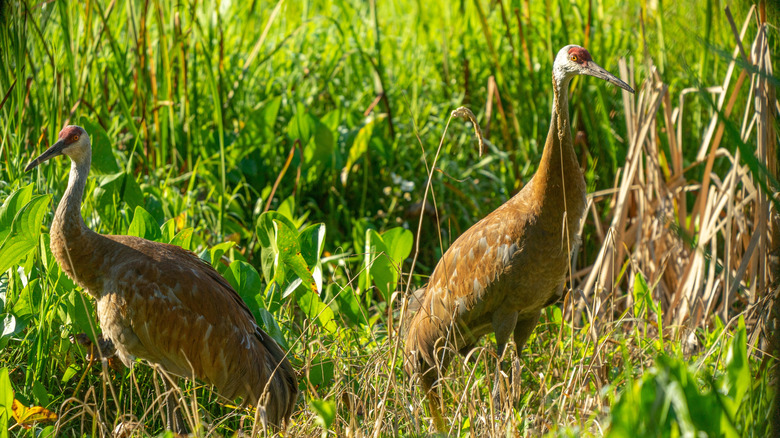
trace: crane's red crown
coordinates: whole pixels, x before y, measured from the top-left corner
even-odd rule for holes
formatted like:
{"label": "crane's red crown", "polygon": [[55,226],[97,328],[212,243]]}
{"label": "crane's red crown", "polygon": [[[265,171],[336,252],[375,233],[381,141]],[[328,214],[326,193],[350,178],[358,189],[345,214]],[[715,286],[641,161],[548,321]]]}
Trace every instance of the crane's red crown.
{"label": "crane's red crown", "polygon": [[592,61],[591,55],[589,53],[585,48],[577,46],[568,49],[568,55],[570,60],[579,64],[583,64],[586,62]]}
{"label": "crane's red crown", "polygon": [[85,131],[81,127],[73,125],[68,125],[60,131],[59,136],[59,140],[63,140],[66,144],[71,144],[75,142],[79,139],[81,135],[85,134]]}

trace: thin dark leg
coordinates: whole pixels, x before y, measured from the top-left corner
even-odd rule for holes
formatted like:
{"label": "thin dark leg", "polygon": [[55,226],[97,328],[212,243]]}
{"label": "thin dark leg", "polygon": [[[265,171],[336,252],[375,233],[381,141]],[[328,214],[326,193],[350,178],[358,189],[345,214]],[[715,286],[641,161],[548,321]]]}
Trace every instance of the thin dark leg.
{"label": "thin dark leg", "polygon": [[530,317],[518,320],[514,330],[514,338],[517,350],[517,355],[520,356],[523,348],[527,340],[530,336],[538,322],[541,312],[540,310]]}
{"label": "thin dark leg", "polygon": [[162,377],[163,382],[166,393],[165,403],[167,416],[166,421],[166,428],[178,434],[189,434],[189,429],[181,414],[181,409],[178,405],[178,403],[173,386],[168,380],[166,375]]}
{"label": "thin dark leg", "polygon": [[515,328],[518,316],[517,312],[502,312],[498,311],[494,313],[492,324],[495,334],[497,345],[497,361],[494,388],[492,394],[493,401],[495,406],[500,406],[502,398],[501,395],[501,389],[502,359],[505,348],[513,329]]}
{"label": "thin dark leg", "polygon": [[433,419],[434,425],[437,431],[441,433],[447,433],[446,426],[442,414],[442,404],[434,385],[438,374],[436,368],[431,368],[421,375],[421,381],[423,389],[427,399],[430,413]]}

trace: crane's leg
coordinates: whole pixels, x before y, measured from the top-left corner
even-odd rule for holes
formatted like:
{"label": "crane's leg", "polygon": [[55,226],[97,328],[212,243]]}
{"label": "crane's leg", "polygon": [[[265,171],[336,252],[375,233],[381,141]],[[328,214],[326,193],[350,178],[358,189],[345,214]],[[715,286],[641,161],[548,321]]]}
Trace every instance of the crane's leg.
{"label": "crane's leg", "polygon": [[437,432],[447,433],[446,426],[442,416],[442,410],[441,401],[436,391],[433,387],[437,377],[437,372],[435,368],[431,368],[421,375],[421,381],[426,398],[428,402],[429,410],[433,420]]}
{"label": "crane's leg", "polygon": [[530,335],[537,324],[541,313],[541,311],[537,311],[532,316],[518,320],[514,330],[514,339],[517,350],[517,354],[519,357],[525,344]]}
{"label": "crane's leg", "polygon": [[166,428],[177,434],[185,435],[189,434],[189,429],[181,414],[181,408],[179,407],[174,388],[172,383],[168,381],[167,376],[162,376],[162,380],[164,384],[164,388],[166,393],[165,402],[167,415],[166,422]]}
{"label": "crane's leg", "polygon": [[[518,320],[514,330],[514,338],[516,346],[518,359],[521,356],[523,348],[527,340],[530,336],[538,322],[541,312],[541,310],[533,314],[529,317],[525,317]],[[513,387],[518,389],[519,380],[520,376],[513,376],[513,379],[517,379],[517,382],[513,381]]]}
{"label": "crane's leg", "polygon": [[494,388],[492,393],[492,397],[495,404],[500,406],[501,398],[501,384],[502,364],[503,354],[507,343],[512,332],[516,325],[518,313],[516,312],[497,310],[493,315],[492,325],[494,330],[497,344],[497,363]]}

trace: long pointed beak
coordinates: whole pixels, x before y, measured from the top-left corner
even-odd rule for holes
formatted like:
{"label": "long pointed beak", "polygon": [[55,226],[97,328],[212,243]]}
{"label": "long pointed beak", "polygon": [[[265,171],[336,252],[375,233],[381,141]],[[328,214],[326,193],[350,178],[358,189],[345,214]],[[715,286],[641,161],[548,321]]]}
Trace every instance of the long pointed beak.
{"label": "long pointed beak", "polygon": [[39,165],[39,164],[57,156],[62,155],[62,150],[66,147],[66,143],[61,140],[54,144],[44,152],[28,164],[25,169],[25,172],[27,172]]}
{"label": "long pointed beak", "polygon": [[608,82],[632,93],[635,91],[627,84],[592,61],[588,61],[585,66],[582,72],[584,74],[590,75],[604,80]]}

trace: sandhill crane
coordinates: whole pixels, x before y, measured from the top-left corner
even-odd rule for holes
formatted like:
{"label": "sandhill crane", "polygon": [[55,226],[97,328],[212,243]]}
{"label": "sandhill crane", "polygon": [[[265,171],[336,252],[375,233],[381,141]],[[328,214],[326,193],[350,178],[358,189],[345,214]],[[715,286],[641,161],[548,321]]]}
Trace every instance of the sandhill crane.
{"label": "sandhill crane", "polygon": [[[562,294],[569,260],[578,238],[576,234],[586,206],[586,185],[572,145],[568,109],[568,85],[575,75],[595,76],[633,93],[632,88],[593,62],[588,50],[576,45],[567,45],[559,51],[554,61],[552,79],[554,94],[551,123],[539,167],[536,173],[518,194],[467,230],[451,245],[435,268],[427,286],[418,297],[418,304],[409,307],[414,314],[409,322],[405,348],[405,369],[410,376],[418,374],[427,397],[436,428],[443,432],[444,424],[441,415],[441,402],[434,388],[439,372],[446,369],[455,352],[468,353],[481,336],[495,331],[498,357],[497,373],[500,372],[501,358],[510,335],[514,332],[514,339],[519,354],[537,322],[542,309],[558,300]],[[494,397],[499,393],[496,385]]]}
{"label": "sandhill crane", "polygon": [[[260,419],[274,427],[283,427],[291,415],[299,391],[294,371],[281,347],[257,325],[249,309],[229,283],[210,265],[191,252],[174,245],[155,242],[131,236],[97,234],[86,226],[79,210],[90,167],[92,152],[89,135],[82,127],[70,125],[62,129],[57,142],[27,165],[26,171],[51,158],[65,154],[72,160],[67,188],[56,210],[50,232],[51,250],[63,271],[97,300],[97,315],[104,334],[111,340],[121,361],[130,368],[137,357],[158,365],[168,372],[183,377],[196,377],[216,387],[219,394],[228,399],[242,398],[244,404],[262,407]],[[186,432],[186,426],[168,398],[168,427],[180,432]]]}

